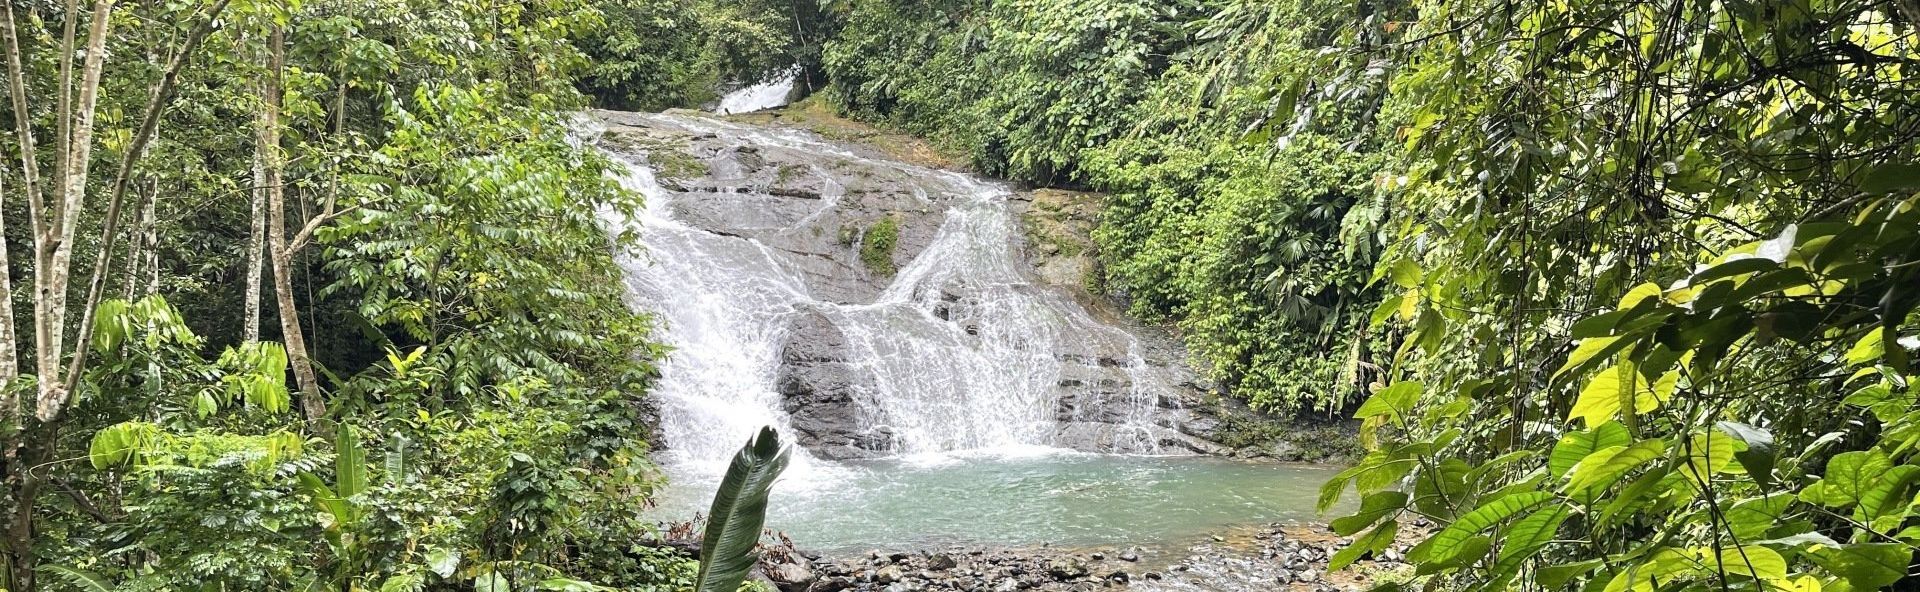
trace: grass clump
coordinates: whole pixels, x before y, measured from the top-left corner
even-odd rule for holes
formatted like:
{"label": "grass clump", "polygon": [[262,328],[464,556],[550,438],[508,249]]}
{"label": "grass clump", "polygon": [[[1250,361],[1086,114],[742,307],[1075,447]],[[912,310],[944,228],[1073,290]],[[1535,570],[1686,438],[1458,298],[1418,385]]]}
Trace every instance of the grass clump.
{"label": "grass clump", "polygon": [[892,275],[896,270],[892,260],[892,255],[897,245],[899,236],[898,219],[890,214],[875,222],[863,235],[860,248],[860,259],[870,272],[882,275]]}

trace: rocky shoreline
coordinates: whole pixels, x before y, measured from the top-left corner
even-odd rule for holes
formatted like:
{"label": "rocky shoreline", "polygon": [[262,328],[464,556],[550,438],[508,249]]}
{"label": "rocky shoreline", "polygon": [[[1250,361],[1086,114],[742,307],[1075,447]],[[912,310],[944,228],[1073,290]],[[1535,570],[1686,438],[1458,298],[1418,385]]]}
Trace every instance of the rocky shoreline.
{"label": "rocky shoreline", "polygon": [[781,592],[1084,592],[1104,590],[1219,592],[1246,590],[1286,590],[1296,592],[1340,592],[1366,590],[1381,581],[1410,576],[1413,567],[1401,561],[1411,541],[1405,539],[1377,557],[1370,556],[1336,573],[1327,570],[1330,557],[1348,542],[1322,525],[1276,523],[1218,534],[1184,548],[1116,547],[1071,549],[1046,546],[1018,548],[954,546],[935,551],[874,551],[842,556],[817,554],[794,548],[790,542],[768,549],[753,577]]}

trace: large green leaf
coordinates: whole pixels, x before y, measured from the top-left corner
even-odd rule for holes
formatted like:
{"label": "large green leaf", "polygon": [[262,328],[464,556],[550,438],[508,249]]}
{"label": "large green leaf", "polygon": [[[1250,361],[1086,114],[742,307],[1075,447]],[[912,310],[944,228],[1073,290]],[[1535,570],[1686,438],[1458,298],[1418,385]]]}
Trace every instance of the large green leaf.
{"label": "large green leaf", "polygon": [[1631,443],[1632,439],[1626,428],[1617,422],[1606,422],[1585,431],[1570,431],[1559,440],[1551,451],[1548,464],[1550,473],[1556,477],[1564,477],[1576,464],[1596,451],[1609,447],[1624,446]]}
{"label": "large green leaf", "polygon": [[1553,540],[1560,526],[1571,514],[1571,508],[1565,504],[1553,504],[1536,511],[1528,516],[1517,521],[1503,532],[1502,549],[1494,570],[1494,577],[1504,579],[1517,572],[1526,560],[1531,558]]}
{"label": "large green leaf", "polygon": [[114,592],[119,589],[97,574],[62,565],[49,564],[39,567],[40,570],[56,574],[81,589],[91,592]]}
{"label": "large green leaf", "polygon": [[350,424],[342,423],[338,426],[335,445],[337,449],[336,464],[336,492],[342,499],[349,499],[365,491],[368,483],[366,452],[358,433]]}
{"label": "large green leaf", "polygon": [[1363,535],[1355,538],[1354,542],[1334,554],[1330,559],[1329,570],[1340,570],[1356,561],[1365,554],[1383,551],[1393,543],[1399,527],[1399,522],[1389,520]]}
{"label": "large green leaf", "polygon": [[1354,417],[1358,419],[1371,419],[1381,417],[1389,417],[1404,421],[1408,420],[1410,413],[1423,390],[1423,385],[1417,382],[1401,381],[1375,393],[1355,411]]}
{"label": "large green leaf", "polygon": [[[1860,495],[1855,512],[1855,518],[1871,525],[1878,519],[1893,519],[1895,526],[1907,516],[1910,503],[1909,490],[1914,480],[1920,477],[1920,468],[1912,465],[1898,465],[1884,472]],[[1891,530],[1891,526],[1882,530]]]}
{"label": "large green leaf", "polygon": [[1457,458],[1448,458],[1441,461],[1433,468],[1419,472],[1412,480],[1414,484],[1413,504],[1416,509],[1425,514],[1445,519],[1452,518],[1458,507],[1466,501],[1468,485],[1466,478],[1473,471],[1464,461]]}
{"label": "large green leaf", "polygon": [[1857,590],[1873,590],[1888,586],[1905,577],[1913,555],[1912,549],[1901,543],[1870,543],[1837,546],[1815,546],[1810,554],[1813,560],[1828,571],[1847,580]]}
{"label": "large green leaf", "polygon": [[1601,370],[1582,388],[1569,414],[1569,419],[1583,419],[1588,426],[1596,426],[1612,420],[1619,415],[1631,400],[1634,413],[1645,413],[1656,409],[1672,395],[1679,375],[1678,371],[1667,372],[1657,380],[1649,382],[1631,363],[1623,362]]}
{"label": "large green leaf", "polygon": [[1788,492],[1776,492],[1762,496],[1738,501],[1723,511],[1725,524],[1737,540],[1755,540],[1763,536],[1771,529],[1780,523],[1787,509],[1796,501],[1794,495]]}
{"label": "large green leaf", "polygon": [[759,542],[771,487],[789,461],[790,449],[781,446],[777,432],[765,426],[735,456],[716,493],[708,515],[695,588],[696,592],[735,592],[757,560],[756,546]]}
{"label": "large green leaf", "polygon": [[1516,493],[1491,499],[1447,526],[1429,540],[1426,559],[1436,563],[1445,563],[1453,559],[1464,550],[1466,541],[1486,530],[1502,520],[1552,498],[1549,492],[1534,491]]}
{"label": "large green leaf", "polygon": [[1875,482],[1894,467],[1885,453],[1877,450],[1841,452],[1827,461],[1824,477],[1801,490],[1801,500],[1831,507],[1845,507],[1856,503],[1871,490]]}
{"label": "large green leaf", "polygon": [[1350,536],[1367,528],[1382,518],[1397,512],[1406,506],[1408,497],[1405,493],[1393,491],[1383,491],[1367,495],[1361,502],[1361,508],[1351,515],[1332,520],[1329,525],[1335,533],[1341,536]]}
{"label": "large green leaf", "polygon": [[1601,449],[1579,463],[1569,477],[1565,490],[1574,498],[1586,500],[1593,494],[1610,486],[1632,470],[1646,463],[1662,458],[1666,453],[1665,440],[1651,439],[1637,442],[1625,447]]}
{"label": "large green leaf", "polygon": [[1744,443],[1718,429],[1708,429],[1695,435],[1685,443],[1686,463],[1680,467],[1680,472],[1694,487],[1704,489],[1705,484],[1716,474],[1727,470],[1732,464],[1736,454],[1745,449]]}

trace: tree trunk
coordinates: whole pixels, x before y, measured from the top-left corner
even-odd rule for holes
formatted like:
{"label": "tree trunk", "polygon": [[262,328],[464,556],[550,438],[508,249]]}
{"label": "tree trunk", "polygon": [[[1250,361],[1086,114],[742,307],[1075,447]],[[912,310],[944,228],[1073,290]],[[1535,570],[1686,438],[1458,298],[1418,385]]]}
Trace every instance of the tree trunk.
{"label": "tree trunk", "polygon": [[159,272],[157,202],[159,195],[159,179],[150,179],[148,194],[140,213],[142,223],[139,230],[140,254],[136,260],[134,267],[145,274],[145,278],[135,275],[128,278],[129,286],[139,286],[130,289],[129,300],[141,296],[159,293]]}
{"label": "tree trunk", "polygon": [[289,242],[286,233],[286,212],[283,161],[279,152],[279,112],[281,97],[281,80],[284,57],[284,31],[277,24],[271,28],[269,43],[271,71],[266,78],[266,93],[262,113],[263,123],[262,144],[268,148],[265,159],[267,231],[267,239],[272,267],[274,288],[285,348],[302,396],[302,409],[308,420],[320,420],[326,415],[326,409],[306,346],[303,329],[299,319],[292,286],[292,257],[298,244]]}
{"label": "tree trunk", "polygon": [[42,246],[52,251],[45,256],[49,267],[44,275],[46,282],[38,289],[36,312],[44,311],[39,324],[46,336],[36,340],[47,345],[36,352],[40,386],[36,414],[42,422],[51,422],[60,416],[71,394],[66,382],[61,380],[61,362],[68,307],[67,297],[73,242],[84,200],[92,147],[95,113],[105,54],[104,50],[112,8],[112,0],[97,0],[94,6],[77,102],[72,113],[72,132],[63,161],[60,197],[53,236]]}
{"label": "tree trunk", "polygon": [[262,105],[256,119],[256,145],[252,165],[251,221],[244,291],[242,339],[244,344],[259,341],[261,286],[265,248],[266,220],[266,194],[268,182],[267,162],[268,152],[274,147],[270,140],[276,134],[268,131],[267,87],[263,81],[260,90]]}
{"label": "tree trunk", "polygon": [[16,349],[16,331],[12,301],[11,263],[9,257],[9,250],[4,239],[5,233],[4,198],[7,194],[4,184],[6,166],[0,166],[0,413],[6,413],[4,421],[17,426],[21,418],[21,407],[17,394],[11,387],[13,382],[18,376],[18,359]]}

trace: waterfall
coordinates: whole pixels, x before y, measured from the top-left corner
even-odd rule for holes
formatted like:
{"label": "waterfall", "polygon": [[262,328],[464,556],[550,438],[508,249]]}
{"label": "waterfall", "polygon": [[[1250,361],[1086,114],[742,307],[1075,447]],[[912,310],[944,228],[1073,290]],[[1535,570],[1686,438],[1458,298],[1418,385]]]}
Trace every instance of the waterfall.
{"label": "waterfall", "polygon": [[[625,116],[707,139],[726,149],[705,159],[709,172],[693,187],[663,187],[643,150],[608,150],[629,165],[622,183],[645,196],[646,208],[629,220],[607,212],[609,228],[637,230],[643,249],[620,259],[635,306],[659,319],[658,337],[674,348],[661,364],[662,377],[652,393],[661,406],[662,462],[693,474],[716,474],[752,431],[763,424],[794,431],[778,386],[783,352],[801,318],[820,318],[841,336],[849,388],[862,425],[887,438],[886,451],[898,455],[1009,454],[1059,450],[1063,397],[1080,397],[1077,409],[1120,410],[1104,452],[1157,453],[1154,416],[1164,380],[1154,374],[1133,334],[1099,321],[1060,290],[1035,283],[1019,251],[1021,236],[1008,187],[969,176],[863,156],[800,131],[745,126],[697,116],[665,114]],[[939,218],[930,240],[868,299],[818,293],[815,263],[791,244],[832,242],[832,229],[852,198],[836,179],[856,179],[880,173],[912,185],[900,198]],[[816,177],[819,196],[783,201],[741,164],[741,153],[797,155],[817,159],[780,173]],[[1107,370],[1126,377],[1125,385],[1098,392],[1068,374]],[[799,450],[797,473],[822,464]],[[704,212],[698,221],[688,218],[690,208]],[[808,211],[782,205],[803,202]]]}
{"label": "waterfall", "polygon": [[735,90],[722,97],[714,112],[721,114],[731,114],[746,113],[770,109],[786,105],[801,72],[797,66],[787,70],[771,79]]}

